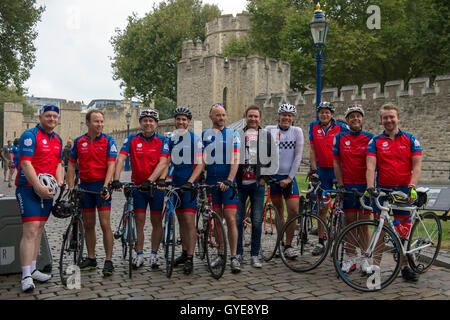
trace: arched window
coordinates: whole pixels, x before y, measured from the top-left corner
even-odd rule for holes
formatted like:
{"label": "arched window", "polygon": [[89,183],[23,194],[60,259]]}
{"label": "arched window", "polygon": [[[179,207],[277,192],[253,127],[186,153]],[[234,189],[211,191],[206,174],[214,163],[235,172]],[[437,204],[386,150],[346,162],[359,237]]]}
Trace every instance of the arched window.
{"label": "arched window", "polygon": [[227,108],[227,88],[226,86],[223,90],[223,106],[226,111]]}

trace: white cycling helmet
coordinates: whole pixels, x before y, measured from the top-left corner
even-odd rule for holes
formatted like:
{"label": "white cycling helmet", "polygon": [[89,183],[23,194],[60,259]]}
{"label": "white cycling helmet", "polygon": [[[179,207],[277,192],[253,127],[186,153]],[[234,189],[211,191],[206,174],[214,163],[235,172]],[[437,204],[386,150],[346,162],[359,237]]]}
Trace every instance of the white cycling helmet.
{"label": "white cycling helmet", "polygon": [[38,175],[38,179],[41,185],[43,186],[50,187],[56,195],[59,189],[58,184],[56,180],[51,174],[43,173],[42,175],[42,173]]}
{"label": "white cycling helmet", "polygon": [[348,115],[353,112],[359,112],[364,118],[364,111],[361,105],[359,104],[353,104],[349,106],[345,113],[345,117],[346,119]]}
{"label": "white cycling helmet", "polygon": [[280,114],[285,112],[292,113],[295,117],[296,113],[296,107],[293,105],[287,103],[280,105],[280,106],[278,110],[278,114]]}
{"label": "white cycling helmet", "polygon": [[142,110],[139,116],[139,121],[141,121],[141,119],[147,117],[151,117],[157,122],[159,122],[159,115],[157,111],[155,110],[149,109],[145,109],[147,110]]}

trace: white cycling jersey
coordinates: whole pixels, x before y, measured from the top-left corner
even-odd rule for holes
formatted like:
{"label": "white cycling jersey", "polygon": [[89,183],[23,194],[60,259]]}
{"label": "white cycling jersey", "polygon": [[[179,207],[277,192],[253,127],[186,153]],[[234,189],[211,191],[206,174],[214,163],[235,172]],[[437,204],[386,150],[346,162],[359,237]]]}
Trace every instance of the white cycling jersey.
{"label": "white cycling jersey", "polygon": [[279,161],[277,175],[288,175],[292,180],[295,176],[301,163],[304,141],[304,137],[301,127],[290,126],[287,130],[283,130],[277,125],[266,126],[266,130],[270,132],[275,140],[278,149]]}

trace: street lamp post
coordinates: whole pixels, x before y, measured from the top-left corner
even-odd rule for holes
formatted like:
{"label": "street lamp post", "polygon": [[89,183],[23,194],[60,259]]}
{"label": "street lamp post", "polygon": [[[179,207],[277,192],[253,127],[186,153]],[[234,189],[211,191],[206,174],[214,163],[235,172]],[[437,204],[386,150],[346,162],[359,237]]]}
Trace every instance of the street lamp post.
{"label": "street lamp post", "polygon": [[[127,137],[129,136],[130,132],[130,126],[131,114],[129,111],[126,115],[127,131]],[[130,171],[130,164],[129,155],[128,155],[125,162],[125,171]]]}
{"label": "street lamp post", "polygon": [[312,21],[309,24],[310,31],[314,43],[313,48],[313,52],[316,57],[316,120],[318,120],[317,108],[321,102],[321,76],[323,55],[324,55],[326,48],[325,42],[329,24],[329,22],[325,20],[325,16],[320,8],[320,4],[318,2],[316,7]]}

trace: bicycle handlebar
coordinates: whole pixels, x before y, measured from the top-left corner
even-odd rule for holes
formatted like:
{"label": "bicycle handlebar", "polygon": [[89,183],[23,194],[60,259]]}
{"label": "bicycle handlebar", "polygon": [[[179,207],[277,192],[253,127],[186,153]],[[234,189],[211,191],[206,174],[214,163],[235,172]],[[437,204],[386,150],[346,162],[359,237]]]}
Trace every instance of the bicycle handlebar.
{"label": "bicycle handlebar", "polygon": [[[213,185],[205,185],[207,184],[202,185],[198,184],[200,185],[194,186],[194,190],[191,194],[191,203],[196,197],[199,189],[210,190],[219,189],[220,187],[220,185],[219,184]],[[237,188],[235,184],[234,184],[229,187],[231,188],[233,192],[230,198],[230,200],[234,198],[234,197],[237,193]]]}
{"label": "bicycle handlebar", "polygon": [[[356,189],[354,187],[352,190],[354,194],[358,196],[359,197],[361,206],[366,210],[371,211],[373,211],[373,208],[365,204],[364,199],[367,196],[363,195],[365,194],[360,192]],[[383,191],[387,191],[384,189],[377,189],[378,193],[378,196],[374,198],[376,206],[380,209],[380,210],[389,212],[389,208],[384,207],[380,204],[379,199],[380,197],[388,195]]]}

